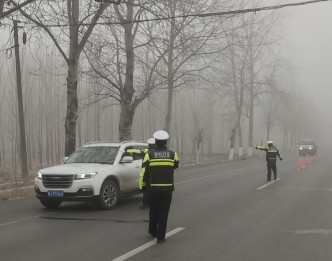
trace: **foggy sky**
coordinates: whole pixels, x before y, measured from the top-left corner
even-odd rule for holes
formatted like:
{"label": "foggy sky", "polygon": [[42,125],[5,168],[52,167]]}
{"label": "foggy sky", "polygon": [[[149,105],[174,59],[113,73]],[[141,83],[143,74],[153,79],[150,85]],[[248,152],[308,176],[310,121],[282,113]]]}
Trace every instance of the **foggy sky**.
{"label": "foggy sky", "polygon": [[[283,18],[281,26],[282,39],[282,51],[285,58],[296,68],[295,71],[296,80],[301,88],[312,97],[318,110],[316,114],[322,125],[318,126],[316,136],[322,142],[332,143],[332,71],[332,1],[296,7],[290,7],[281,10]],[[287,0],[280,3],[288,3],[292,2],[299,3],[305,0]],[[276,0],[274,3],[281,2]]]}
{"label": "foggy sky", "polygon": [[[332,103],[332,10],[332,1],[293,7],[289,7],[278,10],[282,20],[280,24],[280,31],[282,38],[281,44],[282,54],[294,68],[296,81],[300,87],[311,96],[315,103],[314,105],[317,109],[317,119],[322,123],[317,128],[317,134],[312,138],[320,137],[320,142],[332,143],[332,111],[331,107]],[[262,2],[261,6],[291,3],[300,3],[308,0],[267,0]],[[0,30],[1,44],[7,39],[7,34]]]}

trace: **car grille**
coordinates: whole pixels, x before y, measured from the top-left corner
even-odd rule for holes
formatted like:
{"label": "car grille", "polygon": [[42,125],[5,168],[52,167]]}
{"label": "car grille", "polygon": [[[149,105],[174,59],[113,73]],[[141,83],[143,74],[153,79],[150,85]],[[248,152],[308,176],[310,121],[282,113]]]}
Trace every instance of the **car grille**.
{"label": "car grille", "polygon": [[42,181],[45,188],[70,188],[73,182],[74,175],[42,175]]}

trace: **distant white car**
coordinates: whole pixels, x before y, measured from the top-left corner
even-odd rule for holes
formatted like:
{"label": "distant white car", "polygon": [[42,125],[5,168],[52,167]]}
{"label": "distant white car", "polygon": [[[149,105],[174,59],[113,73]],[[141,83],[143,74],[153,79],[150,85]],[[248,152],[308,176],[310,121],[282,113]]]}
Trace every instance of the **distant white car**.
{"label": "distant white car", "polygon": [[303,139],[299,144],[299,156],[307,156],[305,155],[311,156],[316,155],[318,148],[318,147],[315,142],[311,139]]}
{"label": "distant white car", "polygon": [[142,151],[149,146],[143,142],[124,142],[120,143],[94,142],[82,146],[73,153],[70,157],[65,160],[63,164],[39,170],[35,179],[35,188],[36,196],[45,207],[50,208],[56,208],[64,201],[93,201],[100,205],[103,209],[112,209],[116,207],[120,197],[132,195],[140,193],[139,188],[139,175],[142,163],[143,153],[130,154],[126,150],[135,149]]}

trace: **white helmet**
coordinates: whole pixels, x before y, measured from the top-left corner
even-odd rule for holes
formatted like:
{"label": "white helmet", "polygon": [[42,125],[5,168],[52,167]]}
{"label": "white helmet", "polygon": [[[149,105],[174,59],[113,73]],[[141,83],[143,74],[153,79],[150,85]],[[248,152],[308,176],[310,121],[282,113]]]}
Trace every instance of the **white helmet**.
{"label": "white helmet", "polygon": [[155,138],[157,140],[167,140],[169,138],[169,134],[165,131],[163,130],[159,130],[157,131],[153,134],[153,138]]}
{"label": "white helmet", "polygon": [[267,140],[267,144],[273,144],[273,141],[269,140],[268,142]]}
{"label": "white helmet", "polygon": [[156,144],[155,143],[155,138],[149,138],[149,140],[148,138],[146,142],[149,144],[152,145]]}

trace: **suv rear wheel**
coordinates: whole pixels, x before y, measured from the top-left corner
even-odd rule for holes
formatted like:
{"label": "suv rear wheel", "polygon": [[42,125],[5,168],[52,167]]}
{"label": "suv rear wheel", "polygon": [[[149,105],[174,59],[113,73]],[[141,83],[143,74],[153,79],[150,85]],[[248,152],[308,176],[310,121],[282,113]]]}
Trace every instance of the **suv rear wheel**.
{"label": "suv rear wheel", "polygon": [[119,189],[115,182],[111,180],[105,180],[103,184],[100,191],[99,198],[99,203],[102,208],[106,210],[109,210],[114,208],[117,206],[119,198]]}

